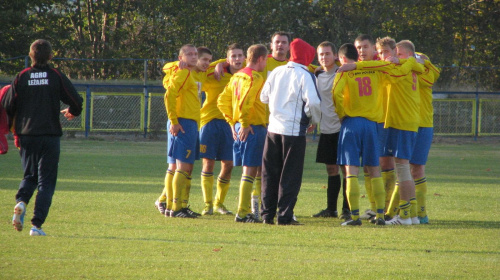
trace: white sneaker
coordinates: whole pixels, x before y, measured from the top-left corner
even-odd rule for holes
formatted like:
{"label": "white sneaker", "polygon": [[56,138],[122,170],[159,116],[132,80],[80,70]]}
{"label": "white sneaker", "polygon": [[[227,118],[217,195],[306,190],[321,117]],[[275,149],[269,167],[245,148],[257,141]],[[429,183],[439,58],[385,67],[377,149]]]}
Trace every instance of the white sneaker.
{"label": "white sneaker", "polygon": [[30,236],[46,236],[45,232],[40,228],[38,228],[34,226],[33,226],[30,231]]}
{"label": "white sneaker", "polygon": [[420,221],[418,217],[412,217],[411,219],[412,225],[419,225],[420,223]]}
{"label": "white sneaker", "polygon": [[386,225],[412,225],[412,220],[411,218],[403,219],[399,216],[397,216],[392,219],[388,221],[386,221]]}
{"label": "white sneaker", "polygon": [[370,209],[368,209],[358,218],[362,219],[367,220],[373,219],[371,218],[376,217],[376,213]]}

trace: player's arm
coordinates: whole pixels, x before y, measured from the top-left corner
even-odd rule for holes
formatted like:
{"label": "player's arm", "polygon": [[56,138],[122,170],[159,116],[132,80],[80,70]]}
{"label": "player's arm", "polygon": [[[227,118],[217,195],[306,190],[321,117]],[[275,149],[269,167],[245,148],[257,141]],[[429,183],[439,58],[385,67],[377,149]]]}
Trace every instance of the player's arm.
{"label": "player's arm", "polygon": [[334,103],[336,112],[339,117],[340,121],[341,120],[345,117],[345,113],[343,105],[343,97],[344,99],[343,93],[347,80],[347,73],[342,72],[342,73],[337,74],[334,80],[333,86],[332,89],[332,96]]}
{"label": "player's arm", "polygon": [[56,72],[60,75],[63,85],[62,93],[60,96],[60,100],[65,104],[70,106],[63,110],[65,117],[69,120],[73,119],[75,116],[79,116],[83,109],[83,98],[78,93],[73,85],[66,75],[56,70]]}
{"label": "player's arm", "polygon": [[233,92],[233,88],[232,84],[236,81],[235,79],[231,79],[230,81],[225,87],[223,91],[218,97],[217,102],[217,106],[218,108],[222,113],[225,119],[230,125],[232,127],[234,127],[235,122],[233,119],[232,100]]}
{"label": "player's arm", "polygon": [[168,86],[168,82],[173,72],[174,73],[179,67],[179,61],[173,61],[175,62],[170,62],[164,65],[164,66],[162,69],[162,70],[165,75],[163,78],[163,85],[166,90]]}
{"label": "player's arm", "polygon": [[172,124],[174,125],[178,124],[177,107],[177,98],[179,95],[182,88],[191,74],[189,70],[185,69],[186,70],[179,70],[174,73],[171,78],[168,84],[164,98],[168,118]]}

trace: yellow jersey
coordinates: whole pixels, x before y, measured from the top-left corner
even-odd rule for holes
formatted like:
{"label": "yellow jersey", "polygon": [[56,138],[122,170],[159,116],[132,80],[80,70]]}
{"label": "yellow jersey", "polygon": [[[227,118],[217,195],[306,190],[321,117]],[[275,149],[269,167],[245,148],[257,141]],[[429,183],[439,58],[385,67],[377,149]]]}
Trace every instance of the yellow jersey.
{"label": "yellow jersey", "polygon": [[217,100],[219,96],[224,90],[225,87],[228,83],[233,75],[228,72],[228,68],[224,68],[224,76],[221,77],[220,81],[217,81],[214,77],[214,67],[210,66],[207,70],[207,78],[203,84],[202,90],[205,92],[206,99],[202,105],[201,112],[201,117],[200,126],[202,127],[209,122],[214,119],[225,119],[222,113],[217,106]]}
{"label": "yellow jersey", "polygon": [[440,70],[432,64],[430,60],[425,60],[424,69],[425,67],[425,72],[419,76],[420,102],[420,127],[433,127],[433,122],[432,87],[435,82],[439,77],[440,73]]}
{"label": "yellow jersey", "polygon": [[199,124],[200,120],[200,110],[201,104],[199,96],[199,86],[194,78],[193,71],[186,69],[180,70],[177,66],[177,68],[170,69],[170,74],[167,80],[166,91],[164,98],[168,118],[173,125],[178,124],[178,118],[182,118],[194,120]]}
{"label": "yellow jersey", "polygon": [[266,109],[264,105],[260,100],[260,93],[265,81],[260,73],[248,67],[246,67],[234,74],[218,98],[217,105],[227,122],[232,126],[237,122],[239,122],[243,128],[253,125],[260,125],[265,126],[267,122],[266,113]]}

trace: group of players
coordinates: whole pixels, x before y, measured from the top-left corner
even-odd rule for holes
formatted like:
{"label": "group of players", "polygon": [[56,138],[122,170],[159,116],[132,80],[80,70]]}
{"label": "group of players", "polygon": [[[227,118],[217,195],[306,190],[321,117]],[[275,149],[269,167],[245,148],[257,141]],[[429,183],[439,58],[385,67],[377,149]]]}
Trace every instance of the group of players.
{"label": "group of players", "polygon": [[[316,85],[321,101],[320,137],[316,161],[325,164],[328,176],[327,207],[312,217],[339,217],[345,220],[341,225],[348,226],[361,225],[361,219],[368,219],[377,225],[410,224],[428,223],[425,200],[426,188],[425,165],[432,140],[432,84],[439,76],[439,71],[424,54],[416,54],[413,44],[407,40],[396,43],[394,39],[387,37],[375,41],[368,35],[361,35],[351,44],[343,44],[338,51],[331,42],[322,42],[317,49],[319,67],[311,64],[306,67],[317,76]],[[271,51],[269,55],[266,47],[259,44],[249,47],[246,54],[238,43],[228,46],[226,58],[212,62],[212,53],[208,48],[185,45],[179,51],[179,61],[168,63],[164,66],[165,105],[168,117],[168,160],[164,190],[155,203],[156,208],[167,217],[195,218],[201,215],[223,214],[232,215],[224,203],[229,187],[233,165],[243,166],[239,189],[239,200],[235,222],[260,222],[261,164],[269,116],[267,108],[261,101],[260,92],[268,75],[277,67],[287,64],[291,38],[289,33],[277,32],[271,36]],[[194,161],[202,157],[201,184],[205,206],[201,214],[192,211],[188,205]],[[371,208],[360,216],[358,170],[363,164],[366,189]],[[215,198],[213,194],[214,176],[213,172],[216,160],[222,162],[218,177]],[[337,201],[343,184],[344,196],[341,216],[337,211]],[[294,220],[282,224],[300,224]]]}

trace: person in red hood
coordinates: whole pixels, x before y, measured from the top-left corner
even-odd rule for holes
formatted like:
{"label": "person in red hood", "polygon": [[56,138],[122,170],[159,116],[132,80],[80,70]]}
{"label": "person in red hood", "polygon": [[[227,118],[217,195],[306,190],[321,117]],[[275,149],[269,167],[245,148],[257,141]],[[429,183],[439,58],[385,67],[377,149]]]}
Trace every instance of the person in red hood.
{"label": "person in red hood", "polygon": [[268,131],[264,148],[262,175],[262,216],[264,223],[273,224],[276,215],[278,225],[301,225],[293,217],[293,212],[300,189],[302,178],[306,144],[306,132],[313,129],[315,124],[319,122],[321,114],[320,99],[313,74],[309,72],[307,67],[313,60],[316,54],[315,48],[306,42],[297,38],[290,45],[290,59],[287,64],[276,68],[270,73],[262,90],[260,99],[263,103],[268,104],[270,113]]}
{"label": "person in red hood", "polygon": [[[5,135],[9,133],[9,121],[5,110],[0,103],[0,154],[4,154],[8,152],[8,143]],[[8,85],[0,89],[0,100],[2,99],[4,95],[10,87],[10,85]]]}

